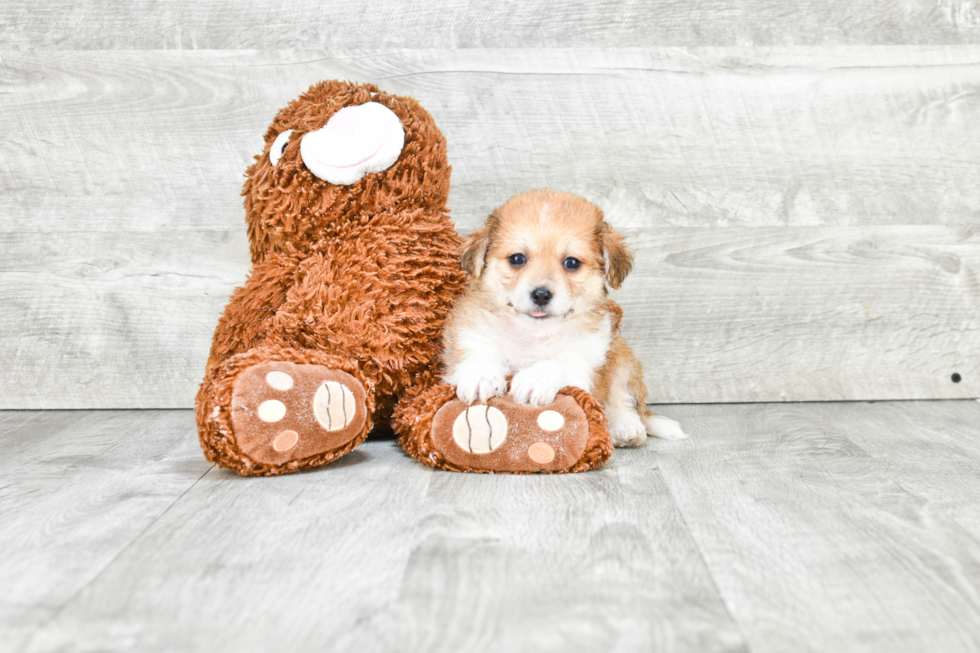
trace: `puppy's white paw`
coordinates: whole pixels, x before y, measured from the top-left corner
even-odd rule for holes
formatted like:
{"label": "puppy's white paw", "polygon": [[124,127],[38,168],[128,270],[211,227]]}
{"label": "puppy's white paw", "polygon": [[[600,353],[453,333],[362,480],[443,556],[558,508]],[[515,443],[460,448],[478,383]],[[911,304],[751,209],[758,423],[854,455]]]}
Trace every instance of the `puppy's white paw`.
{"label": "puppy's white paw", "polygon": [[645,442],[647,435],[646,428],[638,415],[632,414],[617,418],[610,422],[608,429],[613,443],[615,447],[637,447],[641,445]]}
{"label": "puppy's white paw", "polygon": [[687,438],[680,425],[677,421],[658,415],[646,417],[644,422],[647,433],[653,436],[665,439],[677,440]]}
{"label": "puppy's white paw", "polygon": [[481,374],[477,373],[465,373],[458,375],[456,392],[459,399],[469,405],[478,400],[484,402],[493,397],[505,394],[507,387],[506,377],[500,373]]}
{"label": "puppy's white paw", "polygon": [[544,406],[553,402],[559,390],[565,385],[564,378],[564,372],[559,364],[545,361],[537,363],[517,373],[511,381],[511,394],[515,402],[522,404],[528,404],[539,407]]}

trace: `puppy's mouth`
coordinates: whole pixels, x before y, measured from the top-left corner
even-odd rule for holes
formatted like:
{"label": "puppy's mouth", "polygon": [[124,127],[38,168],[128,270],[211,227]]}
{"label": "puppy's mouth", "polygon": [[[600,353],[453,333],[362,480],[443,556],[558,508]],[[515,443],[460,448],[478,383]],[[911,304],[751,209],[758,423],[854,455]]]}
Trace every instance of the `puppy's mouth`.
{"label": "puppy's mouth", "polygon": [[570,309],[563,315],[557,315],[550,313],[547,311],[538,309],[525,312],[517,310],[512,303],[508,303],[507,306],[515,310],[515,312],[528,316],[535,320],[545,320],[553,318],[565,318],[573,313],[574,309]]}

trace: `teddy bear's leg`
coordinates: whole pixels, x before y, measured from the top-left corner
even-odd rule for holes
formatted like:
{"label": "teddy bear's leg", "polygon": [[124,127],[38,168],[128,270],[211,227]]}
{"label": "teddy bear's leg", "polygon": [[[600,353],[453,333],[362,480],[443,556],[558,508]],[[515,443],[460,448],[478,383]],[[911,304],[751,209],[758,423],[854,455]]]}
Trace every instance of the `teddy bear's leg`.
{"label": "teddy bear's leg", "polygon": [[356,378],[345,372],[320,365],[303,365],[282,361],[274,361],[251,366],[239,376],[234,386],[231,405],[231,421],[237,437],[237,443],[243,454],[262,464],[278,465],[341,449],[364,432],[367,420],[365,387]]}
{"label": "teddy bear's leg", "polygon": [[375,408],[374,383],[360,371],[355,360],[321,352],[290,349],[258,349],[235,355],[209,372],[198,394],[197,417],[202,447],[209,460],[244,475],[273,475],[292,472],[328,463],[348,453],[365,440],[372,426]]}
{"label": "teddy bear's leg", "polygon": [[439,384],[399,405],[393,422],[402,435],[401,443],[407,451],[425,464],[455,471],[522,473],[556,473],[586,471],[602,464],[612,454],[612,445],[601,407],[587,392],[575,387],[564,387],[554,402],[544,407],[533,407],[514,403],[509,397],[496,397],[483,404],[467,405],[455,398],[455,389],[445,384]]}

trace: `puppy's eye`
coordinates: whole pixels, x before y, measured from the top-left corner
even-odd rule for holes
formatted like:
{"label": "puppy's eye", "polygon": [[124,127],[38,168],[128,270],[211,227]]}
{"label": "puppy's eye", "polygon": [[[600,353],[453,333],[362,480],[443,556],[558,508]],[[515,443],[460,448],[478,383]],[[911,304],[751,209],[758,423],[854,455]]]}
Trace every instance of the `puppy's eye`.
{"label": "puppy's eye", "polygon": [[568,257],[563,260],[562,264],[565,270],[570,271],[575,271],[579,269],[581,265],[581,261],[573,257]]}
{"label": "puppy's eye", "polygon": [[519,253],[516,254],[512,254],[508,259],[509,263],[514,267],[520,267],[524,265],[527,261],[526,255]]}
{"label": "puppy's eye", "polygon": [[269,152],[269,157],[270,161],[273,166],[277,165],[283,154],[289,142],[290,135],[294,132],[290,129],[279,134],[274,141]]}

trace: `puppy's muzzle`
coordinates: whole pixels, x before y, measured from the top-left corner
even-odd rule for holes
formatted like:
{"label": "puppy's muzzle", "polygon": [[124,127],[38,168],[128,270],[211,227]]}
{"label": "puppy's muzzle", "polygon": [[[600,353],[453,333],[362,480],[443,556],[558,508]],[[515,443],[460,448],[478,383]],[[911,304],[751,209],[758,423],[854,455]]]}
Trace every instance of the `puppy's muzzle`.
{"label": "puppy's muzzle", "polygon": [[553,293],[547,288],[539,287],[530,292],[530,296],[535,305],[542,307],[547,305],[553,297]]}

